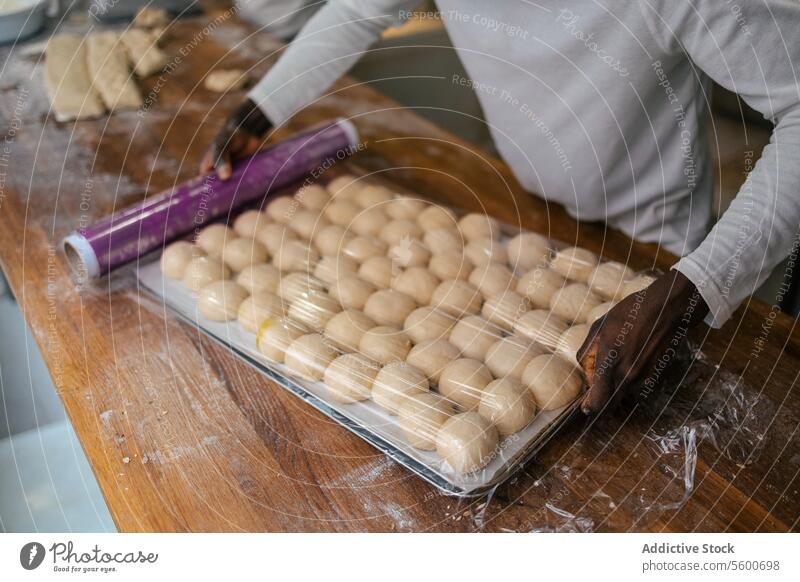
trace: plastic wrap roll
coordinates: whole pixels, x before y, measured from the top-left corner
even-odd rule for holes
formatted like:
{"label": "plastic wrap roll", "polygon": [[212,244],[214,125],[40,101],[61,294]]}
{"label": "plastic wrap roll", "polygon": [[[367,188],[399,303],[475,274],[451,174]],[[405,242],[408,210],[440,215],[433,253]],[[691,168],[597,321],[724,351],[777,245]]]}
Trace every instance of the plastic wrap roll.
{"label": "plastic wrap roll", "polygon": [[340,158],[357,144],[357,132],[348,120],[340,119],[334,122],[298,134],[235,165],[230,179],[223,181],[214,174],[198,177],[161,194],[149,198],[142,203],[123,210],[65,238],[63,244],[68,260],[75,271],[90,278],[96,278],[149,252],[215,218],[302,178],[327,160]]}

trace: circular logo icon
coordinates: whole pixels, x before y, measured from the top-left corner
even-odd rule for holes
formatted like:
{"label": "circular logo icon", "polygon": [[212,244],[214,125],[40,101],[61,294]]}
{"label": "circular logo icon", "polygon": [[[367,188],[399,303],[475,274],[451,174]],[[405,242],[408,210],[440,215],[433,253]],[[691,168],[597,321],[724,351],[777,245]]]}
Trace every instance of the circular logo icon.
{"label": "circular logo icon", "polygon": [[23,546],[20,552],[20,562],[23,568],[27,570],[33,570],[40,566],[45,557],[45,549],[43,545],[37,542],[29,542]]}

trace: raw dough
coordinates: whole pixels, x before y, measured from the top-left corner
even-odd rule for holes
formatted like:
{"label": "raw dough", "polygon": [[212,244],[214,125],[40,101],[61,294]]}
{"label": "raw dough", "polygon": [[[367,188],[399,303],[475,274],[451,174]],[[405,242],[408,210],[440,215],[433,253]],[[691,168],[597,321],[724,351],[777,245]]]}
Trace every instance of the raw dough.
{"label": "raw dough", "polygon": [[378,207],[368,207],[361,211],[352,221],[349,226],[350,230],[361,236],[372,237],[378,237],[383,228],[389,224],[390,220],[386,214]]}
{"label": "raw dough", "polygon": [[554,355],[547,354],[536,357],[526,368],[522,380],[531,392],[538,408],[542,410],[554,410],[574,401],[581,391],[582,383],[581,375],[576,368],[564,359]]}
{"label": "raw dough", "polygon": [[403,219],[404,220],[395,220],[385,225],[380,231],[379,238],[390,246],[399,245],[404,241],[412,239],[421,239],[423,235],[423,231],[417,224],[412,221]]}
{"label": "raw dough", "polygon": [[125,109],[138,109],[143,103],[141,95],[129,68],[126,54],[118,34],[108,31],[89,34],[86,41],[86,61],[94,89],[98,92],[106,108],[110,111]]}
{"label": "raw dough", "polygon": [[471,411],[453,416],[444,423],[437,434],[436,443],[436,450],[452,469],[461,474],[477,471],[485,466],[493,459],[499,440],[497,429],[476,412]]}
{"label": "raw dough", "polygon": [[476,266],[481,266],[491,262],[504,264],[508,262],[508,255],[505,247],[499,241],[489,238],[481,238],[468,241],[464,249],[464,254],[471,263]]}
{"label": "raw dough", "polygon": [[357,193],[364,187],[365,182],[359,178],[348,174],[346,174],[335,178],[330,181],[327,186],[327,190],[336,198],[343,199],[349,199],[354,198]]}
{"label": "raw dough", "polygon": [[385,255],[387,248],[384,242],[371,237],[356,236],[347,242],[344,247],[343,253],[357,261],[358,263],[362,263],[371,258],[377,256]]}
{"label": "raw dough", "polygon": [[502,329],[480,316],[470,315],[459,320],[453,327],[448,340],[461,350],[464,356],[484,361],[488,349],[502,336]]}
{"label": "raw dough", "polygon": [[429,306],[424,306],[416,309],[409,314],[405,320],[403,327],[405,331],[415,344],[430,340],[442,338],[447,338],[451,329],[455,322],[455,318],[442,311]]}
{"label": "raw dough", "polygon": [[426,305],[430,303],[434,291],[440,282],[438,278],[432,274],[429,270],[423,267],[410,267],[396,277],[392,281],[391,288],[395,290],[403,293],[413,298],[417,304]]}
{"label": "raw dough", "polygon": [[71,34],[57,34],[48,40],[45,63],[45,82],[56,120],[61,121],[98,117],[106,112],[99,94],[93,86],[86,59],[86,45],[83,37]]}
{"label": "raw dough", "polygon": [[551,268],[563,276],[568,279],[585,283],[596,267],[598,262],[597,256],[585,249],[577,247],[571,247],[556,253],[551,262]]}
{"label": "raw dough", "polygon": [[480,313],[481,301],[481,295],[477,288],[468,282],[459,280],[448,280],[441,283],[434,291],[431,301],[431,305],[441,309],[457,317],[461,317],[464,313],[474,315]]}
{"label": "raw dough", "polygon": [[430,392],[409,396],[398,408],[399,424],[407,440],[411,446],[418,449],[431,451],[436,449],[436,437],[441,427],[454,413],[453,405],[437,394]]}
{"label": "raw dough", "polygon": [[383,365],[396,361],[404,361],[411,348],[411,341],[406,333],[397,328],[389,326],[377,326],[364,333],[359,342],[359,351],[368,357]]}
{"label": "raw dough", "polygon": [[161,8],[148,5],[149,6],[142,7],[136,14],[133,20],[133,26],[141,28],[154,28],[165,27],[170,24],[170,17],[167,11]]}
{"label": "raw dough", "polygon": [[414,220],[427,207],[427,202],[407,196],[398,196],[387,204],[386,211],[393,219],[401,219]]}
{"label": "raw dough", "polygon": [[318,230],[313,239],[313,243],[321,255],[337,255],[341,253],[346,242],[352,237],[342,225],[330,224]]}
{"label": "raw dough", "polygon": [[368,399],[370,396],[373,382],[378,371],[378,366],[367,358],[360,354],[345,354],[337,358],[329,365],[324,374],[324,380],[329,396],[339,402],[347,404]]}
{"label": "raw dough", "polygon": [[306,380],[317,381],[322,379],[327,368],[331,364],[338,354],[319,333],[304,334],[292,342],[286,350],[284,360],[287,367]]}
{"label": "raw dough", "polygon": [[533,310],[528,312],[518,319],[514,326],[514,331],[523,336],[535,341],[540,344],[551,348],[555,347],[560,336],[566,331],[568,324],[556,315],[546,310]]}
{"label": "raw dough", "polygon": [[354,201],[363,208],[367,209],[375,207],[379,205],[383,205],[393,199],[393,192],[384,186],[373,184],[365,184],[354,196]]}
{"label": "raw dough", "polygon": [[546,352],[528,339],[520,336],[510,336],[496,341],[486,352],[485,363],[494,376],[498,378],[509,377],[521,379],[525,369],[532,359]]}
{"label": "raw dough", "polygon": [[286,351],[291,343],[308,332],[301,325],[287,318],[282,318],[275,321],[267,321],[263,322],[258,332],[256,345],[258,349],[263,355],[272,360],[279,363],[283,363]]}
{"label": "raw dough", "polygon": [[391,247],[389,251],[389,257],[395,261],[399,267],[419,267],[426,266],[430,260],[431,254],[429,250],[418,239],[407,239]]}
{"label": "raw dough", "polygon": [[368,299],[364,307],[364,313],[380,324],[401,328],[405,320],[412,311],[416,309],[416,305],[411,297],[403,293],[397,291],[385,289],[381,289],[372,294]]}
{"label": "raw dough", "polygon": [[430,252],[436,254],[451,251],[463,251],[464,245],[464,241],[459,231],[454,228],[438,228],[431,230],[425,232],[424,239],[424,244]]}
{"label": "raw dough", "polygon": [[257,210],[250,209],[242,213],[234,220],[233,229],[236,234],[242,237],[257,238],[257,234],[262,225],[266,225],[269,219],[265,214]]}
{"label": "raw dough", "polygon": [[601,299],[590,291],[587,285],[580,283],[574,283],[566,286],[557,292],[551,297],[550,308],[552,312],[569,322],[575,322],[580,323],[585,322],[590,311],[602,303]]}
{"label": "raw dough", "polygon": [[499,294],[488,298],[484,303],[481,313],[485,317],[490,321],[509,331],[513,328],[514,323],[523,315],[530,310],[530,301],[517,293],[513,291],[504,291]]}
{"label": "raw dough", "polygon": [[289,317],[305,325],[315,331],[319,331],[323,330],[330,319],[342,310],[338,302],[323,291],[312,291],[297,299],[290,305],[288,313]]}
{"label": "raw dough", "polygon": [[311,241],[321,229],[329,225],[329,222],[323,217],[319,211],[302,208],[297,210],[292,218],[287,225],[302,239],[306,241]]}
{"label": "raw dough", "polygon": [[135,28],[129,28],[123,32],[120,37],[130,65],[136,75],[140,78],[145,78],[163,69],[167,62],[167,56],[157,45],[157,38],[148,31]]}
{"label": "raw dough", "polygon": [[609,301],[600,304],[593,308],[589,311],[586,317],[586,323],[590,325],[602,317],[615,305],[615,301]]}
{"label": "raw dough", "polygon": [[469,262],[461,251],[446,251],[446,252],[434,254],[430,259],[428,267],[431,272],[442,280],[453,279],[467,280],[474,268],[471,262]]}
{"label": "raw dough", "polygon": [[223,249],[222,257],[225,263],[234,271],[238,272],[248,267],[256,264],[263,263],[268,259],[268,253],[266,248],[254,239],[245,237],[227,241]]}
{"label": "raw dough", "polygon": [[282,271],[310,271],[311,267],[316,264],[320,257],[316,250],[311,247],[305,242],[297,240],[290,240],[283,243],[275,255],[273,261],[276,267]]}
{"label": "raw dough", "polygon": [[346,309],[350,309],[363,310],[367,300],[376,290],[375,286],[368,282],[354,275],[345,275],[331,284],[329,291],[331,295]]}
{"label": "raw dough", "polygon": [[282,245],[291,240],[296,240],[297,236],[293,231],[283,224],[275,222],[270,222],[259,227],[255,238],[266,247],[271,256],[276,255]]}
{"label": "raw dough", "polygon": [[377,287],[385,289],[390,287],[391,282],[395,269],[391,259],[387,257],[377,256],[369,259],[363,262],[358,272],[359,277],[371,283]]}
{"label": "raw dough", "polygon": [[475,408],[479,405],[483,390],[488,383],[493,379],[490,370],[479,360],[467,358],[460,358],[451,362],[442,370],[438,383],[438,390],[441,395],[454,402],[463,410],[470,410]]}
{"label": "raw dough", "polygon": [[317,184],[311,184],[298,189],[294,196],[299,203],[306,208],[311,210],[322,211],[331,200],[331,196],[325,188]]}
{"label": "raw dough", "polygon": [[625,265],[615,262],[604,262],[597,266],[593,271],[589,277],[588,282],[589,287],[597,294],[607,299],[612,300],[621,297],[624,289],[624,281],[633,276],[633,271]]}
{"label": "raw dough", "polygon": [[459,352],[458,348],[448,341],[440,339],[423,342],[414,346],[409,353],[406,361],[410,364],[416,367],[426,374],[427,377],[435,383],[438,383],[441,372],[448,364],[459,357]]}
{"label": "raw dough", "polygon": [[301,272],[290,273],[282,278],[279,283],[277,294],[285,301],[291,303],[302,297],[307,296],[309,293],[325,291],[325,287],[324,283],[312,275]]}
{"label": "raw dough", "polygon": [[248,296],[247,290],[230,280],[221,280],[209,284],[200,291],[197,304],[199,312],[208,319],[214,321],[226,321],[235,319],[240,305]]}
{"label": "raw dough", "polygon": [[173,279],[182,279],[191,260],[196,257],[203,256],[204,252],[199,248],[186,241],[178,241],[167,246],[163,252],[160,261],[160,267],[163,274],[167,277]]}
{"label": "raw dough", "polygon": [[226,244],[237,237],[232,230],[225,225],[221,224],[213,224],[206,227],[199,233],[195,242],[206,254],[212,257],[221,257]]}
{"label": "raw dough", "polygon": [[457,227],[457,217],[451,210],[437,205],[431,205],[420,213],[417,217],[417,222],[422,229],[426,231],[433,230],[439,228],[448,228],[452,229]]}
{"label": "raw dough", "polygon": [[479,414],[495,426],[501,435],[514,434],[527,426],[534,418],[536,411],[536,407],[531,395],[524,385],[516,378],[502,378],[490,382],[485,388],[478,410]]}
{"label": "raw dough", "polygon": [[518,272],[526,272],[537,267],[546,266],[550,258],[550,241],[545,237],[536,233],[524,232],[511,239],[507,245],[508,262],[512,269]]}
{"label": "raw dough", "polygon": [[530,271],[521,277],[516,288],[517,292],[531,300],[533,306],[540,308],[549,308],[550,300],[553,294],[567,284],[567,281],[559,274],[549,269],[541,268],[537,268]]}
{"label": "raw dough", "polygon": [[647,275],[640,275],[626,281],[625,281],[622,294],[623,297],[627,297],[632,294],[637,293],[647,288],[655,281],[655,277]]}
{"label": "raw dough", "polygon": [[218,93],[225,93],[231,91],[238,91],[244,88],[248,83],[249,79],[246,71],[239,69],[229,69],[227,70],[217,70],[209,72],[204,80],[204,86],[207,90]]}
{"label": "raw dough", "polygon": [[244,287],[252,294],[264,291],[272,293],[277,293],[281,278],[280,271],[272,265],[263,263],[247,267],[240,272],[236,278],[236,282]]}
{"label": "raw dough", "polygon": [[330,285],[334,284],[337,280],[344,277],[355,276],[359,267],[358,263],[349,257],[342,255],[324,256],[317,263],[314,269],[314,276]]}
{"label": "raw dough", "polygon": [[369,330],[375,327],[375,322],[370,318],[361,312],[356,310],[345,310],[333,316],[328,322],[325,327],[325,336],[335,345],[343,351],[357,351],[362,336]]}
{"label": "raw dough", "polygon": [[574,364],[578,366],[577,353],[582,346],[590,330],[590,326],[586,324],[578,324],[567,329],[560,337],[557,343],[556,350]]}
{"label": "raw dough", "polygon": [[237,319],[244,329],[253,333],[257,333],[264,321],[268,319],[276,320],[282,318],[285,313],[286,304],[276,295],[270,292],[262,291],[247,298],[240,304],[237,315]]}
{"label": "raw dough", "polygon": [[184,285],[193,292],[198,292],[212,282],[230,278],[230,270],[217,258],[205,256],[201,256],[195,258],[190,261],[186,268],[183,280]]}
{"label": "raw dough", "polygon": [[283,224],[288,224],[294,215],[299,204],[296,200],[289,196],[279,196],[277,197],[270,197],[265,208],[265,212],[273,221]]}
{"label": "raw dough", "polygon": [[505,291],[513,291],[517,286],[517,281],[514,275],[508,267],[503,264],[495,262],[489,262],[474,269],[469,278],[469,282],[479,289],[484,298],[486,298],[497,295]]}
{"label": "raw dough", "polygon": [[348,227],[351,223],[362,210],[355,202],[345,199],[339,199],[335,198],[325,209],[325,216],[331,223],[350,228]]}
{"label": "raw dough", "polygon": [[493,239],[499,239],[501,234],[500,228],[498,222],[493,218],[481,213],[469,213],[459,220],[458,225],[460,231],[464,237],[469,241],[488,238]]}
{"label": "raw dough", "polygon": [[375,403],[392,415],[396,415],[409,398],[416,395],[428,393],[430,389],[427,377],[418,369],[403,361],[394,361],[383,367],[378,373],[372,386],[372,398]]}

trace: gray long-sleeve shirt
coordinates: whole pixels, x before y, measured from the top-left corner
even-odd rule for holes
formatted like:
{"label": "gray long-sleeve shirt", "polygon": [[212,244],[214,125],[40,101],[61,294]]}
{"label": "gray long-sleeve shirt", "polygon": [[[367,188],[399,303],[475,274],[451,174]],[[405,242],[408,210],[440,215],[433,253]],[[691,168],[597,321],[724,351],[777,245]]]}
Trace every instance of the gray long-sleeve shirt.
{"label": "gray long-sleeve shirt", "polygon": [[[440,0],[436,5],[482,105],[497,148],[524,187],[565,206],[569,213],[580,220],[603,220],[641,241],[657,242],[683,258],[674,266],[696,284],[710,309],[708,323],[721,326],[736,307],[760,285],[774,267],[791,252],[800,219],[800,95],[796,63],[800,63],[800,5],[795,1],[762,0],[737,4],[729,0],[512,1]],[[384,29],[420,15],[413,12],[416,0],[332,0],[311,19],[276,65],[249,93],[276,126],[318,97],[366,51]],[[709,233],[712,210],[712,171],[705,132],[711,79],[742,96],[747,103],[776,124],[771,140],[732,204]]]}

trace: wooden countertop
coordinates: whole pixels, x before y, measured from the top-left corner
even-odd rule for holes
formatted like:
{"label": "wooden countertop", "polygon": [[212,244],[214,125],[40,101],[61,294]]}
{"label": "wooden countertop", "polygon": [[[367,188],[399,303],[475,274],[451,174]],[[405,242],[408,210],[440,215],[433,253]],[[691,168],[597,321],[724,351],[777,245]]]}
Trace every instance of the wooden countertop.
{"label": "wooden countertop", "polygon": [[[209,19],[177,24],[167,50],[181,59],[170,73],[146,81],[152,104],[142,115],[132,111],[96,121],[60,125],[48,116],[39,63],[14,55],[5,66],[0,96],[5,153],[0,159],[0,262],[39,346],[120,531],[334,530],[497,531],[542,529],[684,531],[780,531],[798,529],[800,450],[798,446],[800,339],[793,320],[753,300],[722,329],[695,337],[709,361],[696,367],[674,396],[655,397],[632,414],[624,410],[599,422],[579,421],[563,432],[544,452],[490,498],[463,500],[447,497],[336,424],[266,380],[191,327],[137,303],[135,282],[130,269],[81,292],[74,285],[57,244],[68,231],[192,176],[203,149],[240,96],[217,97],[202,89],[201,78],[211,67],[249,67],[272,43],[234,20],[224,18],[211,25]],[[524,193],[503,164],[373,91],[345,78],[329,95],[291,121],[289,132],[340,114],[354,119],[369,146],[353,160],[431,198],[474,209],[583,246],[638,268],[668,267],[674,258],[599,225],[576,224],[563,210]],[[695,438],[700,443],[697,458],[685,454]],[[695,479],[688,493],[685,484],[686,469]],[[253,70],[260,75],[269,65],[260,61]]]}

